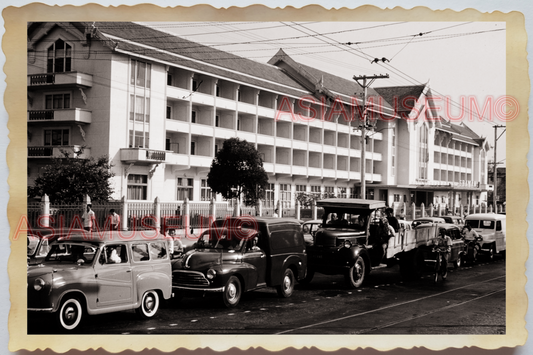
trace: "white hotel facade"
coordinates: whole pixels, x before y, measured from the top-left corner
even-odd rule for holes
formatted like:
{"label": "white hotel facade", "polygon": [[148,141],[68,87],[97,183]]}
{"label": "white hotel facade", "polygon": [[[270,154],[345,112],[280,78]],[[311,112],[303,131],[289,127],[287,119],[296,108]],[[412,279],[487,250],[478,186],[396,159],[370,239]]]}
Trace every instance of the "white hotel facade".
{"label": "white hotel facade", "polygon": [[[188,198],[192,201],[210,200],[211,192],[206,182],[212,159],[226,138],[238,137],[254,144],[262,155],[269,178],[269,187],[264,205],[273,206],[279,199],[285,207],[293,207],[296,192],[332,194],[338,197],[360,197],[362,138],[358,120],[350,122],[351,113],[360,110],[362,89],[354,80],[341,78],[296,62],[281,50],[265,65],[136,24],[107,22],[103,23],[28,23],[28,185],[32,185],[42,166],[64,149],[83,158],[108,155],[113,165],[114,199],[177,201]],[[369,89],[375,128],[368,135],[366,146],[366,197],[388,201],[389,205],[399,202],[421,204],[476,205],[486,201],[488,143],[463,124],[453,124],[437,116],[430,99],[431,91],[428,85]]]}

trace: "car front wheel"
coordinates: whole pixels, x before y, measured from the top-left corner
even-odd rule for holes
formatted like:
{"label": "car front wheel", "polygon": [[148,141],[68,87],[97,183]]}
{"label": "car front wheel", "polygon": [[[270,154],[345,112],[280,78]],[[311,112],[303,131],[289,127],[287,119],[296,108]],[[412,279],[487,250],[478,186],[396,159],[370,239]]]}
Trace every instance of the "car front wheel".
{"label": "car front wheel", "polygon": [[236,276],[231,276],[227,282],[224,291],[222,295],[224,304],[226,307],[231,308],[237,306],[240,300],[242,293],[241,284],[239,280]]}
{"label": "car front wheel", "polygon": [[363,283],[365,275],[365,265],[364,260],[360,257],[358,257],[353,266],[349,269],[345,275],[345,279],[346,283],[349,288],[356,288],[360,287]]}
{"label": "car front wheel", "polygon": [[81,322],[83,314],[83,308],[80,302],[77,298],[68,298],[64,301],[63,301],[58,313],[58,320],[61,327],[66,330],[72,330],[76,328]]}
{"label": "car front wheel", "polygon": [[156,291],[151,290],[145,292],[142,297],[141,304],[136,310],[137,314],[143,319],[152,317],[156,314],[159,307],[159,297]]}
{"label": "car front wheel", "polygon": [[294,288],[295,280],[294,275],[291,269],[287,268],[284,273],[282,280],[282,284],[278,286],[277,287],[277,292],[280,297],[282,297],[287,298],[291,296],[294,290]]}

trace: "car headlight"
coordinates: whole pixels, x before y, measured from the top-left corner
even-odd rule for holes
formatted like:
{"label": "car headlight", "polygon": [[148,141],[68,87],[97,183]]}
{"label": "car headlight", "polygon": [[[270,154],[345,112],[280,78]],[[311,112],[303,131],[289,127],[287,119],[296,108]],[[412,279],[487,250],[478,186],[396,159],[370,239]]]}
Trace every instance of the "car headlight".
{"label": "car headlight", "polygon": [[352,244],[349,240],[345,240],[347,241],[344,241],[344,247],[347,248],[351,248]]}
{"label": "car headlight", "polygon": [[39,278],[36,278],[34,282],[34,288],[36,291],[40,291],[44,286],[45,285],[45,281],[43,279]]}
{"label": "car headlight", "polygon": [[207,271],[207,275],[206,275],[208,279],[213,280],[216,276],[216,271],[212,269],[210,269]]}

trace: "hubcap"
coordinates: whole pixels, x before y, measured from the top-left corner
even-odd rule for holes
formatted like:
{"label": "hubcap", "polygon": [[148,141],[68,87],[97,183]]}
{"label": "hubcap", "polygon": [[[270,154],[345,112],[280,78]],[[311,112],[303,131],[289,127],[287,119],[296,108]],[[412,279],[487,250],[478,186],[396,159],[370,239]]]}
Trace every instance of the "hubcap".
{"label": "hubcap", "polygon": [[236,297],[237,290],[235,285],[232,282],[228,287],[228,298],[232,300],[233,299]]}
{"label": "hubcap", "polygon": [[65,321],[69,323],[73,323],[75,320],[77,316],[77,312],[75,308],[71,306],[70,306],[65,309],[64,314]]}
{"label": "hubcap", "polygon": [[291,283],[290,277],[289,276],[285,276],[284,281],[284,286],[286,290],[290,289]]}
{"label": "hubcap", "polygon": [[359,263],[356,263],[356,264],[354,268],[354,275],[356,280],[360,279],[361,275],[362,269]]}
{"label": "hubcap", "polygon": [[145,307],[148,312],[151,312],[153,310],[155,302],[154,301],[153,297],[149,296],[147,296],[145,303]]}

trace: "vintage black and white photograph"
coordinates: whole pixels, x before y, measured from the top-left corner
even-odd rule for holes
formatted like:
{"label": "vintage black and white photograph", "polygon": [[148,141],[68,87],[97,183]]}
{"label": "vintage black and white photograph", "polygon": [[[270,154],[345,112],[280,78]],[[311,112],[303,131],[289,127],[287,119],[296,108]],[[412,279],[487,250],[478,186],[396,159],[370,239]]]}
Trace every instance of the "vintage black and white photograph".
{"label": "vintage black and white photograph", "polygon": [[371,335],[453,336],[468,342],[469,336],[508,336],[508,278],[507,237],[509,233],[506,185],[508,127],[526,108],[506,91],[508,22],[493,20],[394,21],[295,20],[123,21],[27,21],[27,214],[21,218],[13,237],[27,239],[26,335],[30,336],[113,335],[130,339],[137,335],[199,335],[341,336],[352,341]]}

